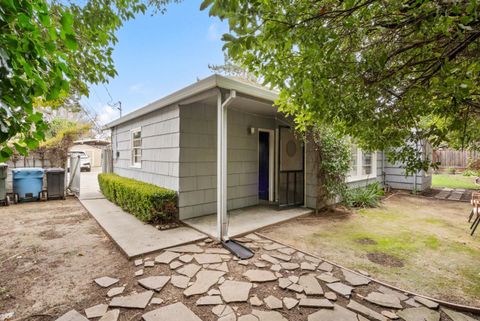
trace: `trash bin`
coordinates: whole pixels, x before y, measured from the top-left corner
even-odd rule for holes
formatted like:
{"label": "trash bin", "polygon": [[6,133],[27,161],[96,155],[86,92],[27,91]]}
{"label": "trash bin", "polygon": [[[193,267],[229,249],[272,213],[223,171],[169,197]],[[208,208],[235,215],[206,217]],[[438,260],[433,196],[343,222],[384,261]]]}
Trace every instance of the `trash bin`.
{"label": "trash bin", "polygon": [[8,195],[7,194],[6,185],[7,177],[8,165],[5,163],[0,163],[0,202],[7,206],[10,204],[10,199]]}
{"label": "trash bin", "polygon": [[38,200],[43,197],[42,196],[43,179],[44,173],[44,169],[40,168],[20,168],[16,169],[12,169],[13,187],[14,194],[18,195],[18,199],[21,201]]}
{"label": "trash bin", "polygon": [[65,173],[64,169],[60,168],[52,168],[46,170],[47,186],[47,200],[54,199],[65,199]]}

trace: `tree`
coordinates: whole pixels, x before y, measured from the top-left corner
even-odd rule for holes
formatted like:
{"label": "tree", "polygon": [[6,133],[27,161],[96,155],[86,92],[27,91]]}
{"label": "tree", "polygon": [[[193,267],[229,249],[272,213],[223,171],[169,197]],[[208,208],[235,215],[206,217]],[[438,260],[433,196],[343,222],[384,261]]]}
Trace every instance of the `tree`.
{"label": "tree", "polygon": [[[140,0],[88,0],[82,5],[66,1],[28,0],[2,0],[0,14],[0,162],[6,159],[14,153],[12,147],[22,154],[26,154],[29,149],[36,149],[45,138],[46,123],[43,118],[41,106],[53,108],[64,105],[74,95],[88,95],[88,85],[108,82],[109,77],[114,77],[116,73],[112,59],[113,45],[118,41],[114,34],[122,25],[125,20],[132,19],[136,13],[145,13],[146,5]],[[169,0],[158,0],[155,4],[160,11]]]}
{"label": "tree", "polygon": [[389,160],[405,160],[407,172],[429,168],[431,160],[423,158],[413,147],[427,140],[435,146],[443,142],[464,141],[465,133],[475,134],[467,142],[478,145],[478,123],[480,119],[480,4],[477,0],[449,1],[438,0],[406,1],[353,0],[341,1],[280,0],[276,1],[242,0],[204,0],[201,9],[209,8],[210,14],[229,21],[230,33],[223,36],[229,57],[263,79],[265,83],[282,91],[278,103],[282,111],[295,117],[298,128],[303,130],[314,124],[330,124],[338,131],[354,138],[361,148],[369,150],[389,150]]}

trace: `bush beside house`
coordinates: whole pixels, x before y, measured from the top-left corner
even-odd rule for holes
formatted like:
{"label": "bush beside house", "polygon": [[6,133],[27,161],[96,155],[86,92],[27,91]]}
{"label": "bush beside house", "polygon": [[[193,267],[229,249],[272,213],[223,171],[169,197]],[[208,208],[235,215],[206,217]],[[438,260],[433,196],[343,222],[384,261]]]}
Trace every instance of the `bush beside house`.
{"label": "bush beside house", "polygon": [[168,222],[176,219],[178,211],[177,208],[177,195],[175,191],[163,188],[155,185],[142,182],[132,179],[122,177],[111,173],[105,174],[98,174],[99,187],[101,191],[106,198],[119,206],[124,210],[133,215],[142,221],[150,223],[159,223]]}

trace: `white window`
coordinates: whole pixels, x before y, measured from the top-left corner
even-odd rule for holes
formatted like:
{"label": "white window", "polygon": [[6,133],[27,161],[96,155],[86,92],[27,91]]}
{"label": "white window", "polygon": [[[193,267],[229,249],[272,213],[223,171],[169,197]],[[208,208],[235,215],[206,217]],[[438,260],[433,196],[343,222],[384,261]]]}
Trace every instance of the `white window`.
{"label": "white window", "polygon": [[354,145],[352,145],[351,154],[351,169],[347,178],[347,182],[362,180],[376,177],[376,152],[365,152],[360,149]]}
{"label": "white window", "polygon": [[141,128],[138,128],[131,130],[131,165],[135,167],[141,167],[142,144],[141,133]]}

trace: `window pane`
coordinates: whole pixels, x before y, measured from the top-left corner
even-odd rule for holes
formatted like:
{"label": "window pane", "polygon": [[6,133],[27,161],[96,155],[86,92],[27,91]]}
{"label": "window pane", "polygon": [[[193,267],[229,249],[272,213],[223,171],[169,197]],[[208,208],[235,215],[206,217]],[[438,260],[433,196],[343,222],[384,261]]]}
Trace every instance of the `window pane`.
{"label": "window pane", "polygon": [[368,175],[372,173],[372,153],[367,153],[363,152],[362,155],[362,175]]}
{"label": "window pane", "polygon": [[141,139],[135,139],[137,140],[133,140],[133,146],[136,147],[140,147],[141,145]]}
{"label": "window pane", "polygon": [[136,131],[138,132],[133,132],[133,139],[136,139],[141,138],[141,131]]}
{"label": "window pane", "polygon": [[357,176],[358,161],[357,158],[357,147],[353,145],[352,144],[351,150],[350,171],[349,176]]}

